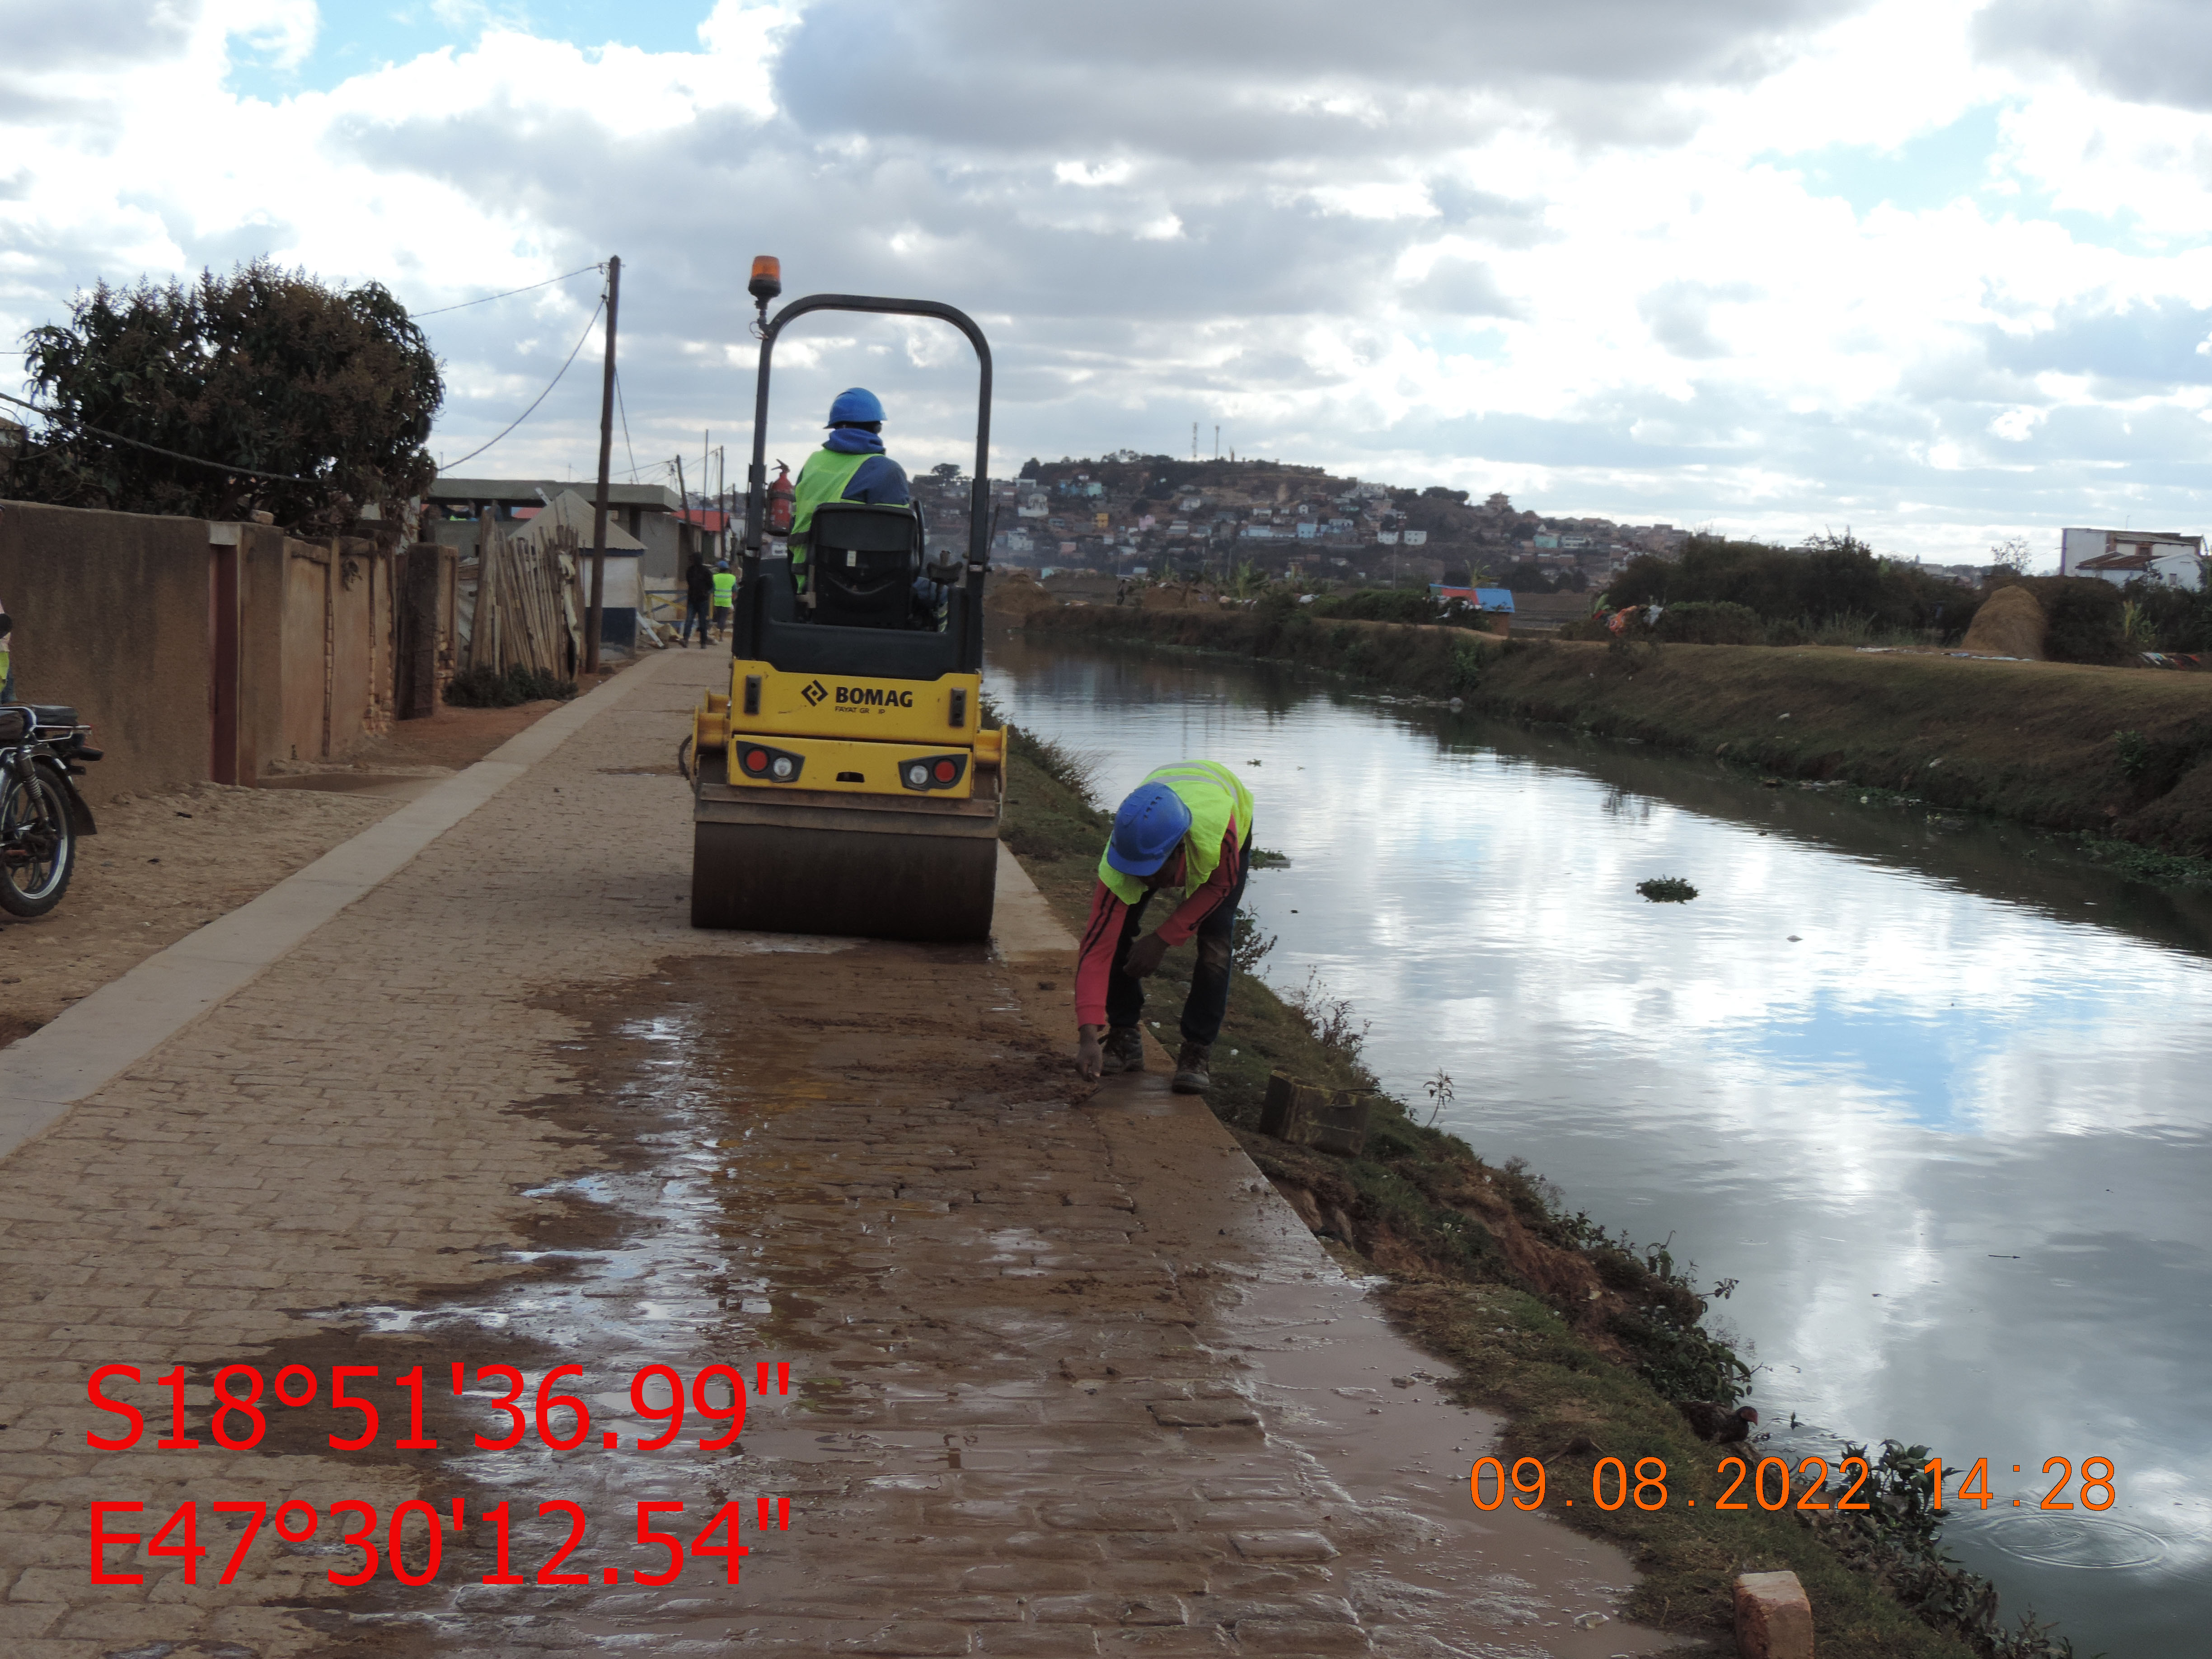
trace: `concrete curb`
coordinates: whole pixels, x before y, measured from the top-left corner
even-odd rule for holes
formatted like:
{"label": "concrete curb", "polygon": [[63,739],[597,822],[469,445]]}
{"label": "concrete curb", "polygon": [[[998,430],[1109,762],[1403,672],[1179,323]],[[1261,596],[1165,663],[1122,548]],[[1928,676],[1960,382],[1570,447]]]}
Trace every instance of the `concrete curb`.
{"label": "concrete curb", "polygon": [[996,957],[1012,967],[1051,967],[1072,973],[1079,940],[1055,916],[1028,872],[1002,841],[996,868],[992,945]]}
{"label": "concrete curb", "polygon": [[0,1158],[5,1158],[61,1120],[70,1109],[240,991],[349,905],[367,895],[592,720],[657,679],[656,665],[672,660],[665,652],[543,717],[487,757],[408,803],[241,907],[207,924],[82,1000],[42,1028],[0,1051]]}

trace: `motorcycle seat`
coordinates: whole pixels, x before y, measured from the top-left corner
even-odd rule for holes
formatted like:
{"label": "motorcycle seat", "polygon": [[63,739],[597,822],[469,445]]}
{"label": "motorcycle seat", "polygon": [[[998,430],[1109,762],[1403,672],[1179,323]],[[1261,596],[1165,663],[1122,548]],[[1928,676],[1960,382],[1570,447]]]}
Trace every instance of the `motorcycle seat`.
{"label": "motorcycle seat", "polygon": [[29,704],[25,706],[30,709],[37,725],[40,726],[74,726],[81,723],[76,708],[69,706]]}

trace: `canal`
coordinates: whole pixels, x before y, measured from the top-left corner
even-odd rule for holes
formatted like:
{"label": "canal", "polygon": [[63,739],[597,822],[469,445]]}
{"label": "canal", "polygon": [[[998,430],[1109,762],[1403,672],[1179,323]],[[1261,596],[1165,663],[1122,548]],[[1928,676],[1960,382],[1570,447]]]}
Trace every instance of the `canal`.
{"label": "canal", "polygon": [[[1160,763],[1194,756],[1238,766],[1257,795],[1257,841],[1291,861],[1254,876],[1247,905],[1279,942],[1261,970],[1281,990],[1317,980],[1370,1024],[1365,1054],[1386,1088],[1411,1103],[1441,1070],[1455,1094],[1442,1121],[1493,1163],[1519,1156],[1595,1218],[1737,1288],[1714,1311],[1757,1369],[1753,1395],[1776,1454],[1827,1452],[1841,1439],[1927,1443],[1959,1470],[1987,1458],[1990,1504],[1946,1503],[1952,1551],[2001,1587],[2008,1621],[2027,1606],[2059,1622],[2083,1656],[2212,1654],[2212,1437],[2203,1415],[2212,1337],[2212,902],[2120,880],[2038,832],[1945,818],[1839,788],[1774,787],[1718,763],[1348,692],[1340,683],[1210,658],[1036,642],[996,634],[989,682],[1008,719],[1097,756],[1100,795],[1110,803]],[[2117,1500],[2086,1509],[2081,1467],[2110,1459]],[[1648,902],[1637,884],[1669,875],[1695,885],[1693,902]]]}

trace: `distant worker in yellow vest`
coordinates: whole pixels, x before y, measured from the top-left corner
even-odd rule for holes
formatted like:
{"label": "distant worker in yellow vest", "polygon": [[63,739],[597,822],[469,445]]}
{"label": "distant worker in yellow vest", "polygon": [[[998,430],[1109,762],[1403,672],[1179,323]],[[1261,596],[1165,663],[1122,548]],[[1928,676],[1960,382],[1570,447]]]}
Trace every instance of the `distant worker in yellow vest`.
{"label": "distant worker in yellow vest", "polygon": [[737,577],[731,570],[727,560],[717,563],[712,574],[714,617],[716,640],[721,640],[731,621]]}
{"label": "distant worker in yellow vest", "polygon": [[794,488],[793,520],[789,543],[794,587],[799,593],[806,592],[809,531],[815,509],[824,503],[839,501],[911,507],[909,483],[902,468],[887,456],[880,433],[885,418],[882,404],[872,392],[857,386],[841,392],[830,408],[828,439],[804,464]]}
{"label": "distant worker in yellow vest", "polygon": [[[1198,958],[1180,1021],[1181,1042],[1171,1087],[1177,1093],[1204,1093],[1210,1086],[1210,1051],[1224,1019],[1231,980],[1233,935],[1252,850],[1253,796],[1236,774],[1217,762],[1184,761],[1155,769],[1121,805],[1098,868],[1091,911],[1079,948],[1075,995],[1079,1029],[1078,1070],[1086,1078],[1144,1069],[1139,1018],[1145,1003],[1140,981],[1158,969],[1167,951],[1195,935]],[[1139,937],[1143,915],[1154,893],[1165,890],[1179,899],[1173,912],[1153,933]]]}

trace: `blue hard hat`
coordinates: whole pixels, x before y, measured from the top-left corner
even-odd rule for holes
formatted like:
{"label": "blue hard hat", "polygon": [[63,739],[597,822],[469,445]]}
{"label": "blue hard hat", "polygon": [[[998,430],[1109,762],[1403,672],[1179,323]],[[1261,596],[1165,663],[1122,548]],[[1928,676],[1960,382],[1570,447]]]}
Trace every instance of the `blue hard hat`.
{"label": "blue hard hat", "polygon": [[1167,784],[1154,782],[1141,785],[1125,799],[1117,811],[1105,858],[1110,867],[1127,874],[1144,878],[1158,872],[1188,832],[1192,820],[1188,807]]}
{"label": "blue hard hat", "polygon": [[830,408],[827,424],[832,427],[846,423],[882,422],[885,418],[883,406],[875,394],[865,388],[854,387],[844,391],[836,397]]}

